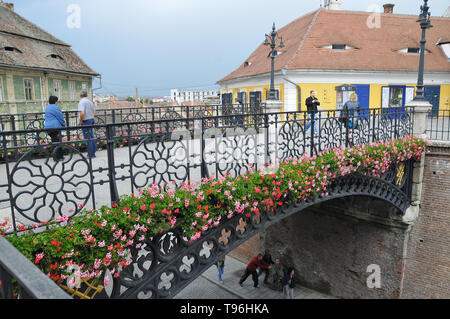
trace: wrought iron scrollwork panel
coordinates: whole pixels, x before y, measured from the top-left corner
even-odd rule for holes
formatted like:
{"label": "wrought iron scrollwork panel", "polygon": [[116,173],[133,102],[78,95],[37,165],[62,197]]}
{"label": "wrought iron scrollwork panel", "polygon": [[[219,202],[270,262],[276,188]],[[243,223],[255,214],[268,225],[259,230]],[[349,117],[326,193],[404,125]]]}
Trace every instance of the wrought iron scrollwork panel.
{"label": "wrought iron scrollwork panel", "polygon": [[205,151],[205,160],[206,164],[215,166],[218,175],[223,176],[230,174],[233,176],[237,176],[245,173],[252,167],[258,164],[258,160],[263,153],[261,153],[261,145],[258,140],[258,135],[254,129],[249,129],[245,131],[241,128],[236,128],[232,134],[229,132],[224,132],[222,136],[217,137],[207,143]]}
{"label": "wrought iron scrollwork panel", "polygon": [[306,133],[302,121],[297,120],[292,120],[290,121],[286,121],[281,127],[278,132],[278,158],[282,160],[290,159],[295,158],[300,158],[304,154],[308,152],[310,145],[309,140],[307,140]]}
{"label": "wrought iron scrollwork panel", "polygon": [[65,155],[64,160],[56,161],[52,155],[50,148],[36,147],[22,156],[12,168],[10,176],[10,191],[13,196],[13,207],[27,220],[37,223],[49,221],[56,217],[66,216],[71,217],[79,212],[79,207],[87,204],[93,193],[90,163],[77,149],[65,144],[53,144],[53,153],[60,152]]}
{"label": "wrought iron scrollwork panel", "polygon": [[159,134],[153,134],[143,139],[135,149],[131,157],[131,163],[133,170],[132,183],[135,188],[143,188],[155,183],[168,182],[185,182],[189,177],[189,154],[186,141],[171,141],[171,133],[163,133]]}

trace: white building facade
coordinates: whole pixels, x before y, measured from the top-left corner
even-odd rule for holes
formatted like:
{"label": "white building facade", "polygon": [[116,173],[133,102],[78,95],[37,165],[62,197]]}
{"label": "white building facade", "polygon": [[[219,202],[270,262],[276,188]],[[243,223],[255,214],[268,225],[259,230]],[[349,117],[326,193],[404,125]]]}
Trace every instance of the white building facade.
{"label": "white building facade", "polygon": [[197,101],[202,102],[205,98],[214,96],[218,96],[221,92],[219,90],[199,91],[183,91],[176,89],[172,89],[170,94],[172,102],[176,102],[180,103],[187,102],[192,102]]}

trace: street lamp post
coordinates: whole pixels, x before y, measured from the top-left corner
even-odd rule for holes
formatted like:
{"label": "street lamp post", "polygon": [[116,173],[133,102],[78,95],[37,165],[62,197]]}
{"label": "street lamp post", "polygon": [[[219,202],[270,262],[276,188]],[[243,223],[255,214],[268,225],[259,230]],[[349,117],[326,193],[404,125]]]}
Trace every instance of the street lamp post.
{"label": "street lamp post", "polygon": [[276,46],[276,39],[280,39],[279,49],[284,47],[284,43],[283,42],[282,37],[279,37],[277,31],[276,33],[275,24],[274,22],[273,25],[272,31],[269,35],[265,33],[265,40],[264,45],[268,46],[269,45],[270,45],[271,51],[271,82],[270,87],[269,96],[268,100],[275,100],[274,76],[274,60],[277,55]]}
{"label": "street lamp post", "polygon": [[426,41],[426,29],[431,28],[432,26],[430,20],[431,13],[429,11],[429,7],[427,4],[428,0],[424,0],[424,5],[420,7],[421,11],[418,21],[422,30],[422,38],[420,42],[420,56],[419,69],[417,87],[416,96],[415,94],[414,100],[425,100],[424,93],[424,84],[423,86],[424,68],[425,47]]}

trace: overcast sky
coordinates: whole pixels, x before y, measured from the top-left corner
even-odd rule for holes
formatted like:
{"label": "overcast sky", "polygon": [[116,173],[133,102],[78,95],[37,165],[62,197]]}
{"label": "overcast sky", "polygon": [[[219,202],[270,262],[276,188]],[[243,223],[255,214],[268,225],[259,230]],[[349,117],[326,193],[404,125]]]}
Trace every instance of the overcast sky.
{"label": "overcast sky", "polygon": [[[65,42],[71,44],[76,53],[93,69],[102,74],[102,89],[95,92],[104,93],[115,93],[120,96],[134,95],[135,88],[139,88],[140,96],[167,96],[170,88],[193,89],[216,89],[215,83],[240,65],[264,39],[264,34],[270,32],[273,21],[278,28],[318,8],[323,1],[317,0],[102,0],[6,0],[14,3],[16,12]],[[381,11],[383,3],[395,3],[394,13],[418,15],[424,0],[343,0],[342,10],[368,11],[369,6],[378,5]],[[432,16],[442,16],[449,4],[449,0],[429,0]],[[77,24],[76,13],[73,9],[73,3],[80,9],[79,29]],[[98,86],[99,82],[95,81],[94,86]]]}

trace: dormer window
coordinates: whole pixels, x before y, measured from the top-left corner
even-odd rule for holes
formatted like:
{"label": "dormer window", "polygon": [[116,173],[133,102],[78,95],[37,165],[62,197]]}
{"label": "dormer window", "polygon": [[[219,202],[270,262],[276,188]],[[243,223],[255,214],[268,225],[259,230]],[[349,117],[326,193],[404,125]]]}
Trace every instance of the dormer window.
{"label": "dormer window", "polygon": [[344,44],[333,44],[332,47],[333,50],[346,50],[346,45]]}
{"label": "dormer window", "polygon": [[334,51],[342,51],[355,49],[356,48],[345,44],[333,44],[331,45],[323,46],[322,48],[328,49],[332,49]]}
{"label": "dormer window", "polygon": [[[398,50],[396,51],[400,53],[415,54],[420,54],[420,48],[416,47],[407,47],[409,48],[400,49],[402,50]],[[427,50],[425,50],[425,53],[429,53],[429,51]]]}
{"label": "dormer window", "polygon": [[408,48],[407,51],[408,54],[416,54],[420,53],[420,48]]}
{"label": "dormer window", "polygon": [[450,37],[448,36],[444,38],[441,37],[436,44],[437,45],[440,47],[449,62],[450,62]]}
{"label": "dormer window", "polygon": [[3,50],[9,52],[21,53],[23,52],[18,49],[14,47],[6,46],[8,47],[4,47]]}
{"label": "dormer window", "polygon": [[251,65],[253,63],[251,62],[247,61],[244,63],[244,67],[247,67]]}
{"label": "dormer window", "polygon": [[440,46],[442,50],[446,57],[447,57],[448,61],[450,61],[450,43],[444,43],[446,44],[441,44]]}
{"label": "dormer window", "polygon": [[64,60],[60,55],[54,54],[50,54],[50,55],[46,57],[48,57],[59,60],[63,61]]}

